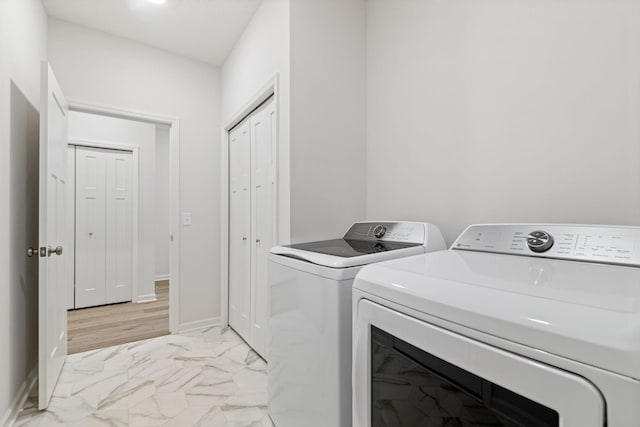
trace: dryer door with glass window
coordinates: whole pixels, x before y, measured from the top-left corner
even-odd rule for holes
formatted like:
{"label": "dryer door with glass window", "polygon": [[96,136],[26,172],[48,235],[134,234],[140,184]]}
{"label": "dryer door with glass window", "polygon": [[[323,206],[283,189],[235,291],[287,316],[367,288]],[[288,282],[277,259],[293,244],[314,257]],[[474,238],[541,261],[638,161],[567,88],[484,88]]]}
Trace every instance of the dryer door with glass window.
{"label": "dryer door with glass window", "polygon": [[604,423],[605,405],[600,393],[595,386],[583,378],[573,374],[462,336],[363,299],[358,302],[353,361],[354,426],[371,426],[375,427],[413,425],[437,426],[446,425],[477,425],[499,427],[535,426],[540,427],[602,427]]}

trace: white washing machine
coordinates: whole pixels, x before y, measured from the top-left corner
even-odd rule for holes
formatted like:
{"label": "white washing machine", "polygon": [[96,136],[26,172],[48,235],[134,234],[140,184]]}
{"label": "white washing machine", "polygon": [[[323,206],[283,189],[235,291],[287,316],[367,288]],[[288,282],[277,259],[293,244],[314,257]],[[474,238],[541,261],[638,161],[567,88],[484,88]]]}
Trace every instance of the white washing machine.
{"label": "white washing machine", "polygon": [[491,426],[640,427],[640,228],[568,225],[514,224],[508,225],[473,225],[461,234],[450,250],[364,267],[354,282],[354,347],[353,368],[354,426]]}
{"label": "white washing machine", "polygon": [[269,326],[268,403],[269,413],[276,427],[342,427],[351,425],[351,350],[352,346],[351,321],[351,300],[353,279],[363,265],[396,258],[422,254],[426,252],[445,249],[444,239],[438,228],[431,224],[407,222],[361,222],[353,225],[342,238],[273,248],[270,255],[269,270],[270,310]]}

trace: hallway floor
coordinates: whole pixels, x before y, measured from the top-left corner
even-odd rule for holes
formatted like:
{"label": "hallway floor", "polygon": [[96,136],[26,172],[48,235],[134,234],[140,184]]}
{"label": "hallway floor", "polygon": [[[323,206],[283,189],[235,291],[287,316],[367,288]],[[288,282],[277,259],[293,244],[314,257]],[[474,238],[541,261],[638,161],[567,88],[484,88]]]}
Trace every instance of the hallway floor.
{"label": "hallway floor", "polygon": [[161,336],[169,334],[169,281],[158,281],[155,285],[157,301],[133,304],[129,303],[115,304],[68,311],[68,354],[72,354]]}
{"label": "hallway floor", "polygon": [[267,413],[267,386],[266,364],[235,332],[227,328],[214,327],[182,335],[171,335],[72,355],[68,357],[48,410],[44,412],[37,412],[37,396],[30,396],[14,425],[21,427],[28,426],[174,426],[178,427],[201,426],[211,427],[224,426],[272,426]]}

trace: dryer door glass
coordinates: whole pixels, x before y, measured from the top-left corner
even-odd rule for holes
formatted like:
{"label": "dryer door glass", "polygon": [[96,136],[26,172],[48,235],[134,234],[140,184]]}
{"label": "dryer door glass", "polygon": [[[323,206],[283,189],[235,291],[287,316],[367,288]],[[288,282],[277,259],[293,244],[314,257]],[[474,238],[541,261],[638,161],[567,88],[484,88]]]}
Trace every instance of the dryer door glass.
{"label": "dryer door glass", "polygon": [[371,419],[373,427],[410,426],[433,427],[455,426],[466,427],[559,427],[559,417],[557,412],[540,404],[499,386],[434,356],[372,326],[371,331]]}

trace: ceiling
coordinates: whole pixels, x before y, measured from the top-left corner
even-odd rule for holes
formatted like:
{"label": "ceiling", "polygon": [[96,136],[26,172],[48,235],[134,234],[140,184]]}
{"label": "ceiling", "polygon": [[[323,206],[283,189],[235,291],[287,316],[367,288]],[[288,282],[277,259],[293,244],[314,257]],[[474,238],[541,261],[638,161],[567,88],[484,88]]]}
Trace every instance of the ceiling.
{"label": "ceiling", "polygon": [[215,65],[221,65],[251,19],[262,0],[168,0],[163,4],[156,4],[148,0],[43,0],[44,6],[49,16],[91,28]]}

